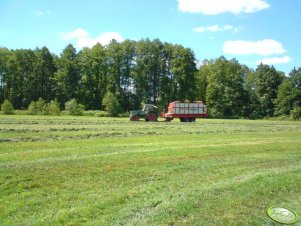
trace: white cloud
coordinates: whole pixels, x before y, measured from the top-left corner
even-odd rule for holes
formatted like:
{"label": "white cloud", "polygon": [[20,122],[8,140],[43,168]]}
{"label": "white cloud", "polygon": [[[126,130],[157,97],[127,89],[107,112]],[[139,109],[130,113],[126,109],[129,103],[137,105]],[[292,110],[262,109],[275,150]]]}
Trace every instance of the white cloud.
{"label": "white cloud", "polygon": [[256,62],[257,65],[261,64],[259,63],[271,65],[276,64],[283,64],[288,63],[292,61],[292,60],[293,59],[288,56],[284,56],[282,57],[277,57],[269,58],[265,58]]}
{"label": "white cloud", "polygon": [[193,29],[196,32],[202,32],[209,31],[214,32],[221,31],[232,30],[236,32],[240,30],[237,28],[232,27],[234,26],[228,25],[221,26],[215,25],[212,26],[203,27],[205,26],[203,26],[197,27]]}
{"label": "white cloud", "polygon": [[66,41],[75,39],[77,43],[77,47],[80,48],[87,47],[92,48],[95,44],[99,43],[103,45],[106,45],[110,43],[110,41],[114,39],[119,42],[123,41],[125,39],[117,32],[110,32],[104,33],[94,38],[93,37],[89,37],[89,33],[86,30],[79,28],[73,31],[64,33],[60,33],[61,38]]}
{"label": "white cloud", "polygon": [[201,13],[207,15],[216,15],[221,13],[225,13],[227,12],[235,14],[244,13],[253,13],[257,11],[265,9],[270,7],[270,5],[264,0],[177,0],[178,2],[178,8],[181,12],[190,13]]}
{"label": "white cloud", "polygon": [[64,33],[60,33],[60,35],[62,38],[64,40],[69,41],[67,40],[77,39],[84,38],[88,38],[89,36],[88,32],[80,28],[77,29],[73,31]]}
{"label": "white cloud", "polygon": [[36,15],[41,16],[52,14],[53,12],[49,10],[45,11],[39,10],[35,10],[32,12]]}
{"label": "white cloud", "polygon": [[284,49],[282,44],[281,43],[271,39],[263,39],[265,40],[253,41],[244,41],[240,40],[236,41],[226,41],[224,44],[223,48],[223,52],[227,54],[238,55],[251,55],[253,54],[265,56],[276,54],[281,54],[285,53],[285,49]]}

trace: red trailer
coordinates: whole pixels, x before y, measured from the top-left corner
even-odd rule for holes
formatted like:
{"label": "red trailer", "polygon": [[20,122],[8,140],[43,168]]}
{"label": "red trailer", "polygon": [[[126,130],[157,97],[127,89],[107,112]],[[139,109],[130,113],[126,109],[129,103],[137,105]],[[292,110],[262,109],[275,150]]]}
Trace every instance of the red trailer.
{"label": "red trailer", "polygon": [[176,101],[175,102],[171,102],[168,107],[168,112],[163,111],[161,115],[166,121],[170,121],[174,119],[175,118],[179,118],[181,122],[195,122],[196,118],[204,118],[208,117],[206,105],[201,101],[195,101],[191,103]]}

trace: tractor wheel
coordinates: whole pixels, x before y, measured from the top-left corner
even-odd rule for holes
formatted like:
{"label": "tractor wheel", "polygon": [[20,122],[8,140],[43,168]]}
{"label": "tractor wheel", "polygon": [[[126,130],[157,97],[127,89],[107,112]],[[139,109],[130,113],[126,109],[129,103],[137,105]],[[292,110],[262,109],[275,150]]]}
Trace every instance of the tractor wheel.
{"label": "tractor wheel", "polygon": [[154,122],[155,121],[157,121],[157,115],[154,113],[150,113],[150,115],[149,113],[147,117],[148,121]]}
{"label": "tractor wheel", "polygon": [[131,121],[139,121],[139,116],[137,115],[132,115],[130,118]]}

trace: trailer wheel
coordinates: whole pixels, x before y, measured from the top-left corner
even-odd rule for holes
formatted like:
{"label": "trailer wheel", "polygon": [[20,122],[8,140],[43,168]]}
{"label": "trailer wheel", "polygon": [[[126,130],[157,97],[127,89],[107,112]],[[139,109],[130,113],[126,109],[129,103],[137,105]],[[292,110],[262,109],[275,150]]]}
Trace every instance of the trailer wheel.
{"label": "trailer wheel", "polygon": [[157,115],[154,113],[150,113],[147,117],[148,121],[155,122],[153,121],[157,121]]}
{"label": "trailer wheel", "polygon": [[139,121],[139,116],[137,115],[132,115],[130,118],[131,121]]}
{"label": "trailer wheel", "polygon": [[196,120],[196,118],[190,118],[190,122],[195,122]]}
{"label": "trailer wheel", "polygon": [[180,118],[180,121],[183,122],[190,122],[190,118],[182,118],[184,117]]}

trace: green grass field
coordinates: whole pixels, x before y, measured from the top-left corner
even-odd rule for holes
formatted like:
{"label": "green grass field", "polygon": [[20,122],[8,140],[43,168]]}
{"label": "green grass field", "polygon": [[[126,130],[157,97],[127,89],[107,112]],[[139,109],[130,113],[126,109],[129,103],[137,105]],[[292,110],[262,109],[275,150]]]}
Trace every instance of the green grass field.
{"label": "green grass field", "polygon": [[267,121],[198,119],[196,123],[181,123],[177,120],[167,123],[131,122],[127,119],[113,118],[30,116],[10,116],[0,115],[0,225],[224,225],[276,225],[264,213],[269,206],[278,206],[294,209],[301,217],[301,121]]}

